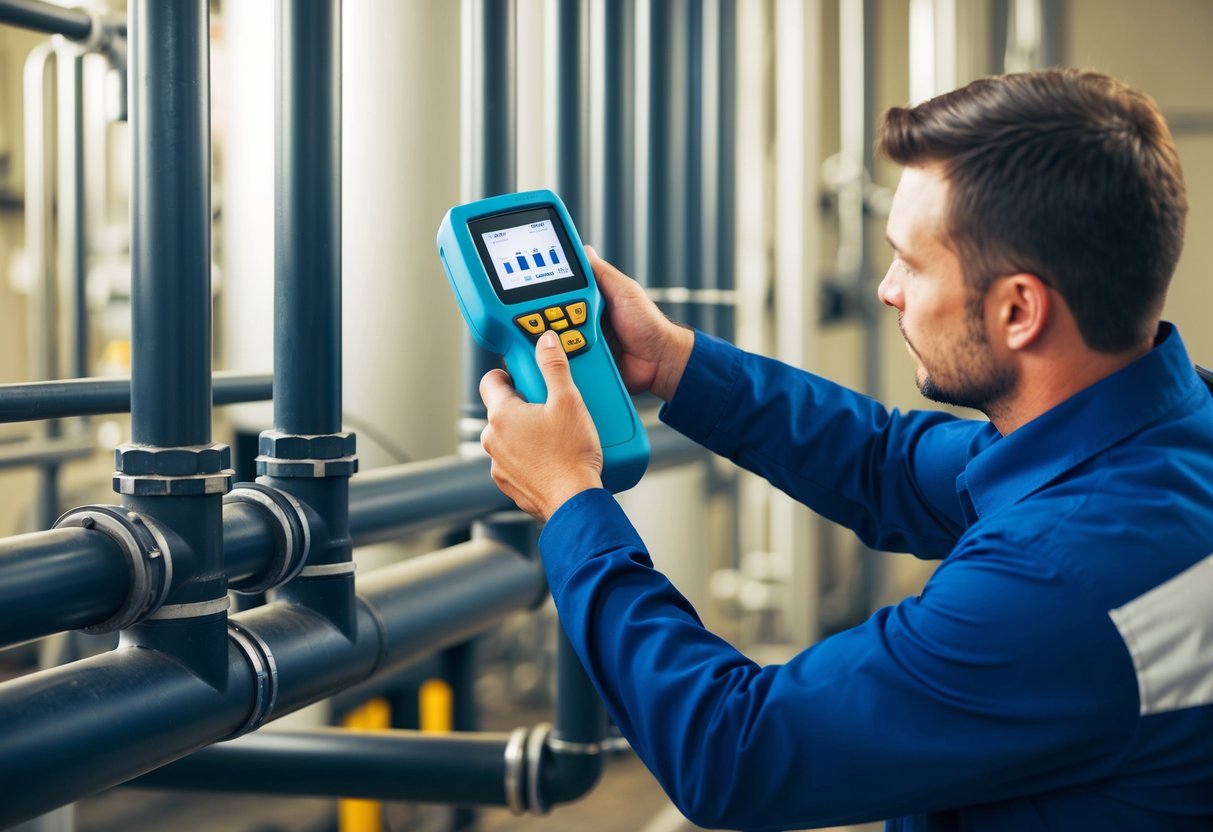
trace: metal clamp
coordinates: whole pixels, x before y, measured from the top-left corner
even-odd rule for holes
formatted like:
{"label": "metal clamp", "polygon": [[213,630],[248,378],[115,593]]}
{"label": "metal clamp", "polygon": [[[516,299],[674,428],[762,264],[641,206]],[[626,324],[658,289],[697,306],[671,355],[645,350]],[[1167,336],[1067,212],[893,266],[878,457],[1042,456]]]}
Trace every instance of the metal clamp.
{"label": "metal clamp", "polygon": [[283,584],[297,576],[303,568],[311,546],[311,530],[302,504],[287,492],[257,483],[239,483],[223,499],[224,503],[249,503],[269,514],[272,519],[275,548],[273,560],[264,573],[246,578],[239,582],[229,584],[229,589],[242,594],[256,594]]}
{"label": "metal clamp", "polygon": [[526,751],[527,765],[527,784],[528,806],[532,813],[538,815],[547,815],[549,807],[543,798],[541,779],[543,754],[548,748],[548,741],[553,728],[551,723],[543,722],[534,726],[528,735]]}
{"label": "metal clamp", "polygon": [[154,613],[162,604],[172,585],[172,556],[165,537],[151,519],[117,506],[87,506],[73,509],[62,515],[52,528],[78,527],[98,531],[108,536],[118,544],[126,559],[130,575],[130,584],[124,604],[113,616],[99,624],[83,628],[86,632],[103,633],[125,629]]}
{"label": "metal clamp", "polygon": [[525,777],[526,749],[529,730],[525,727],[518,727],[512,731],[505,750],[504,786],[507,806],[513,815],[522,815],[526,812]]}
{"label": "metal clamp", "polygon": [[278,676],[275,659],[267,643],[255,633],[237,621],[228,619],[228,635],[244,655],[254,672],[255,690],[254,703],[247,720],[239,729],[226,739],[232,739],[255,730],[268,720],[275,707],[278,689]]}

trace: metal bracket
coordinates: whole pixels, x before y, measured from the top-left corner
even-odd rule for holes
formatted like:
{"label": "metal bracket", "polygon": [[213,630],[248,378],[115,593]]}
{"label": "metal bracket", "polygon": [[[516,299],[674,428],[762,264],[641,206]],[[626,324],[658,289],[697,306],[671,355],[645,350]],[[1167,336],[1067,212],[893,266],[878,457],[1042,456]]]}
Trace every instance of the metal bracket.
{"label": "metal bracket", "polygon": [[62,515],[52,528],[80,527],[101,532],[117,542],[127,560],[130,576],[130,585],[123,606],[105,622],[82,629],[94,633],[104,633],[125,629],[154,613],[164,601],[172,585],[172,556],[165,537],[151,519],[117,506],[87,506],[73,509]]}
{"label": "metal bracket", "polygon": [[268,513],[273,520],[275,551],[273,561],[263,574],[251,576],[237,583],[229,583],[229,590],[244,594],[256,594],[283,584],[297,576],[303,568],[310,550],[311,530],[302,504],[287,492],[257,483],[239,483],[224,498],[224,503],[249,503]]}

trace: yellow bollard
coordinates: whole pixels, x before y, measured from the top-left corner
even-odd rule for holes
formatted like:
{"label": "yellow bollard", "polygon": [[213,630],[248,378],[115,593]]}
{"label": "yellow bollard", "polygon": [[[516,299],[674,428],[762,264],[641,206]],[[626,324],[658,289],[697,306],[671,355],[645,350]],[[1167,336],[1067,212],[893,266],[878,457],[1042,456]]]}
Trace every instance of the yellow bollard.
{"label": "yellow bollard", "polygon": [[[380,802],[371,800],[351,799],[339,800],[338,811],[339,832],[383,832],[383,808]],[[343,721],[343,727],[353,730],[385,730],[390,728],[390,706],[384,698],[373,699],[346,715]]]}
{"label": "yellow bollard", "polygon": [[450,685],[443,679],[427,679],[419,688],[419,724],[421,732],[444,733],[453,731],[453,695]]}

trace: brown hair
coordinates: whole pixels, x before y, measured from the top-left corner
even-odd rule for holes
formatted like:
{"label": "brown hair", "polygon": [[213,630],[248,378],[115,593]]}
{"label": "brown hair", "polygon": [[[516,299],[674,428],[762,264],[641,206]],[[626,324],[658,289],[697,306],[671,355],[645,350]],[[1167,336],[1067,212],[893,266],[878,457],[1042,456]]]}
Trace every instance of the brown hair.
{"label": "brown hair", "polygon": [[1089,348],[1106,352],[1128,350],[1151,338],[1182,248],[1187,201],[1180,162],[1169,131],[1152,98],[1106,75],[1090,71],[1060,69],[985,78],[911,108],[891,108],[885,116],[877,147],[897,164],[916,166],[941,162],[950,185],[949,233],[973,289],[982,294],[996,277],[1021,271],[1035,274],[1064,297]]}

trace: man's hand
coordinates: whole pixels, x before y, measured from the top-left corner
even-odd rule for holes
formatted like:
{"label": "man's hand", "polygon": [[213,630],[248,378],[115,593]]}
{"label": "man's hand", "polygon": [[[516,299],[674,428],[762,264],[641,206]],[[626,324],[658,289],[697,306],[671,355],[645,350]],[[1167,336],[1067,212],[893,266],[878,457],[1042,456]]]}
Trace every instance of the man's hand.
{"label": "man's hand", "polygon": [[695,338],[691,331],[671,322],[648,297],[636,282],[599,257],[588,245],[585,249],[606,304],[606,313],[603,320],[604,335],[610,345],[621,375],[631,393],[651,392],[667,402],[673,396],[690,356]]}
{"label": "man's hand", "polygon": [[601,487],[602,452],[596,429],[570,373],[568,358],[555,333],[549,330],[541,336],[536,347],[536,359],[549,392],[545,404],[527,404],[515,391],[507,373],[499,369],[492,370],[482,378],[479,390],[488,412],[488,424],[481,434],[481,444],[492,458],[491,474],[498,487],[524,511],[544,522],[567,500],[583,490]]}

